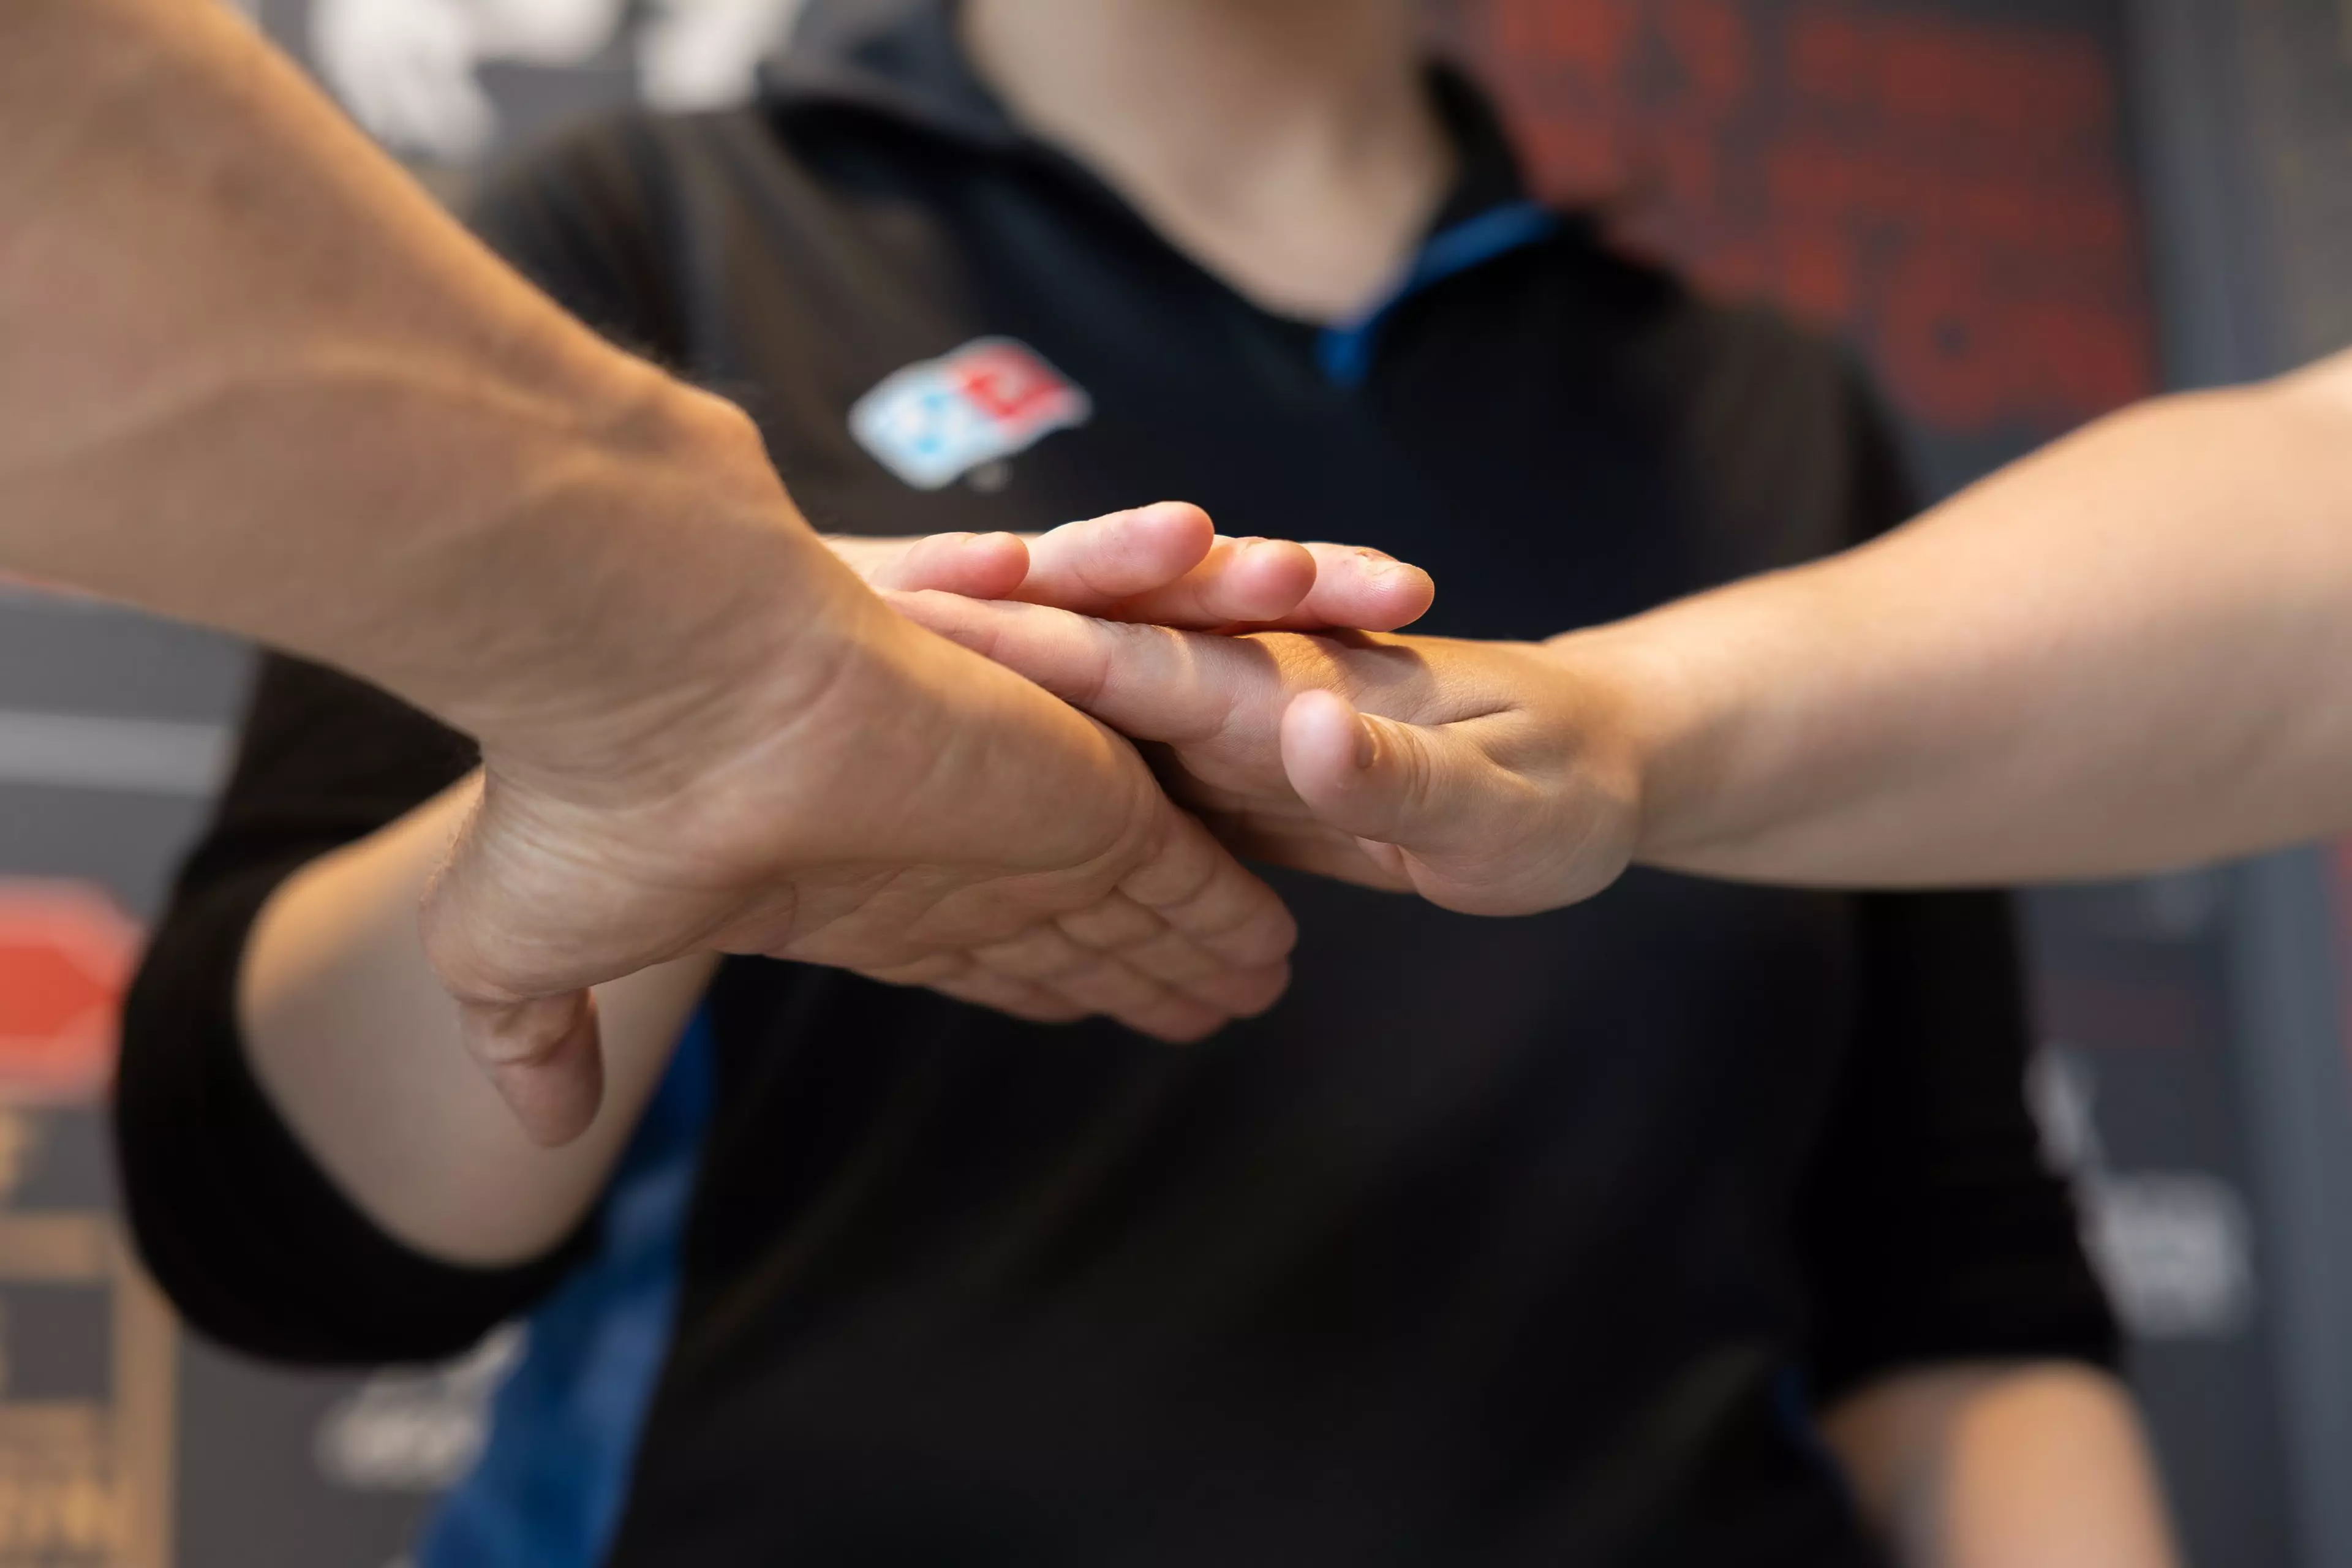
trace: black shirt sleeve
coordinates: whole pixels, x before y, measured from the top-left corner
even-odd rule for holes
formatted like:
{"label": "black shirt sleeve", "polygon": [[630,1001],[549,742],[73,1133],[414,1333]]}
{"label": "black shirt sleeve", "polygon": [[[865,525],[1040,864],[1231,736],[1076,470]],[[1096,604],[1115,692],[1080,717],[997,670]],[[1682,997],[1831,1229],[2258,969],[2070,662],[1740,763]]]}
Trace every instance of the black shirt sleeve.
{"label": "black shirt sleeve", "polygon": [[[248,931],[275,888],[306,863],[382,827],[463,776],[478,760],[470,742],[372,687],[313,664],[269,657],[259,673],[237,764],[215,820],[185,865],[127,1003],[114,1110],[124,1202],[141,1255],[192,1325],[213,1339],[257,1355],[289,1362],[381,1363],[454,1354],[549,1290],[587,1242],[592,1226],[545,1261],[505,1271],[458,1268],[420,1255],[386,1235],[341,1193],[283,1121],[251,1072],[236,1018],[235,988]],[[476,227],[490,244],[574,312],[625,345],[657,353],[677,335],[654,281],[658,268],[639,192],[640,138],[627,121],[583,132],[494,179],[475,206]]]}
{"label": "black shirt sleeve", "polygon": [[[1935,1362],[1992,1358],[2073,1359],[2112,1367],[2119,1355],[2118,1329],[2081,1241],[2072,1191],[2045,1163],[2024,1092],[2032,1039],[2021,940],[2010,895],[1976,892],[1870,895],[1854,900],[1861,1005],[1836,1103],[1800,1203],[1801,1246],[1812,1309],[1809,1364],[1816,1397],[1825,1402],[1881,1374]],[[1895,436],[1860,374],[1848,372],[1853,542],[1885,531],[1913,512],[1916,504]]]}
{"label": "black shirt sleeve", "polygon": [[614,343],[677,369],[684,353],[686,329],[676,289],[666,285],[674,269],[662,249],[662,237],[677,230],[662,210],[663,197],[681,182],[658,167],[662,156],[657,122],[633,114],[593,121],[493,171],[468,205],[468,225],[488,245],[571,312]]}
{"label": "black shirt sleeve", "polygon": [[2045,1164],[2023,1091],[2029,1046],[2022,968],[2010,900],[2000,893],[1868,896],[1856,900],[1861,1006],[1837,1100],[1800,1203],[1800,1243],[1811,1305],[1809,1365],[1815,1395],[1825,1403],[1881,1374],[1931,1363],[1976,1359],[2069,1359],[2111,1367],[2118,1358],[2117,1328],[2081,1243],[2070,1190]]}
{"label": "black shirt sleeve", "polygon": [[141,1255],[191,1324],[215,1340],[261,1356],[306,1363],[418,1361],[457,1352],[545,1291],[571,1259],[569,1249],[530,1267],[492,1271],[455,1268],[417,1254],[386,1236],[338,1190],[287,1127],[251,1073],[236,1021],[235,992],[247,931],[274,889],[300,867],[387,824],[465,775],[476,761],[470,742],[381,692],[323,668],[274,656],[263,662],[236,765],[214,821],[185,865],[126,1004],[114,1110],[124,1203]]}

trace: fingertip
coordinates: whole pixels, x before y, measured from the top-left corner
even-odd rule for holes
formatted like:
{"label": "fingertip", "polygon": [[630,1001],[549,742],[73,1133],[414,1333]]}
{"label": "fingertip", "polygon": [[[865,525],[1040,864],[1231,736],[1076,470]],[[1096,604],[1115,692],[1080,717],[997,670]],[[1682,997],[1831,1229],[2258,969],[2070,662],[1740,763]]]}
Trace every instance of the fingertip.
{"label": "fingertip", "polygon": [[1163,588],[1181,579],[1207,558],[1217,542],[1213,523],[1201,508],[1184,502],[1162,502],[1066,524],[1039,536],[1031,548],[1032,573],[1022,587],[1023,595],[1037,602],[1087,611]]}
{"label": "fingertip", "polygon": [[1294,788],[1311,807],[1355,786],[1375,760],[1375,743],[1368,723],[1346,698],[1332,690],[1317,689],[1298,693],[1285,710],[1281,723],[1280,745],[1285,770]]}
{"label": "fingertip", "polygon": [[532,1142],[545,1148],[560,1147],[574,1141],[594,1123],[604,1094],[604,1068],[597,1011],[592,993],[581,992],[508,1005],[461,1005],[461,1037]]}
{"label": "fingertip", "polygon": [[1233,1020],[1231,1012],[1188,997],[1171,994],[1143,1011],[1122,1020],[1131,1027],[1164,1044],[1174,1046],[1197,1045],[1217,1033]]}
{"label": "fingertip", "polygon": [[1232,971],[1195,985],[1192,989],[1199,997],[1236,1018],[1256,1017],[1273,1007],[1287,991],[1291,979],[1291,968],[1286,960],[1252,968]]}
{"label": "fingertip", "polygon": [[970,594],[970,597],[1003,598],[1015,592],[1030,573],[1032,562],[1027,542],[1016,533],[1000,531],[975,536],[970,544],[973,572],[981,585]]}
{"label": "fingertip", "polygon": [[1171,548],[1189,551],[1193,563],[1205,556],[1216,540],[1216,527],[1208,511],[1195,504],[1182,501],[1160,501],[1136,510],[1129,514],[1136,528]]}
{"label": "fingertip", "polygon": [[1030,574],[1031,559],[1026,541],[1008,531],[941,536],[936,566],[924,581],[912,584],[978,599],[1000,599],[1014,594]]}
{"label": "fingertip", "polygon": [[1392,631],[1413,623],[1426,614],[1434,602],[1434,581],[1426,571],[1371,549],[1323,546],[1318,548],[1318,578],[1304,611],[1305,618],[1318,625],[1376,631]]}
{"label": "fingertip", "polygon": [[1418,621],[1433,607],[1436,590],[1433,576],[1422,568],[1398,561],[1368,562],[1360,592],[1366,606],[1358,624],[1362,630],[1393,631]]}
{"label": "fingertip", "polygon": [[1304,603],[1316,586],[1318,570],[1313,554],[1303,544],[1283,540],[1252,539],[1237,541],[1202,597],[1212,614],[1239,623],[1276,622],[1287,617]]}

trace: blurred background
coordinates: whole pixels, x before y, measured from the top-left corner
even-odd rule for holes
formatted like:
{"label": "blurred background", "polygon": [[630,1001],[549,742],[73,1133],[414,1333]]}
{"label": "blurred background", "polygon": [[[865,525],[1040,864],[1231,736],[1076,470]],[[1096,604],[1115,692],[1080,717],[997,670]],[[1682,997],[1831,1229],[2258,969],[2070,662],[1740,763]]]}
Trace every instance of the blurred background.
{"label": "blurred background", "polygon": [[[1542,188],[1560,201],[1611,201],[1636,237],[1726,294],[1767,297],[1848,337],[1904,416],[1918,474],[1935,495],[2105,410],[2158,389],[2251,377],[2352,342],[2352,0],[1429,0],[1431,33],[1501,95]],[[0,583],[0,1568],[387,1568],[428,1499],[468,1463],[510,1341],[493,1341],[462,1363],[357,1380],[290,1377],[236,1363],[186,1338],[126,1265],[110,1220],[101,1114],[116,998],[172,864],[223,772],[247,661],[234,644]],[[2133,1333],[2133,1363],[2193,1561],[2238,1568],[2352,1567],[2352,847],[2033,897],[2042,1049],[2031,1087],[2052,1156],[2078,1173],[2089,1240]],[[253,0],[247,9],[450,200],[481,160],[576,115],[635,98],[671,109],[716,105],[748,94],[756,59],[789,28],[795,0]]]}

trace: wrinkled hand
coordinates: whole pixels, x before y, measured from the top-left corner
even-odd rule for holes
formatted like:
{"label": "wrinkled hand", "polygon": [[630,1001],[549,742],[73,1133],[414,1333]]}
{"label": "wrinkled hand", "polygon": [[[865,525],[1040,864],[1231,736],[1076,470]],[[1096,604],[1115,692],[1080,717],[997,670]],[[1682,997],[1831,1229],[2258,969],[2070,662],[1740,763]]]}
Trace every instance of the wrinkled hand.
{"label": "wrinkled hand", "polygon": [[1039,606],[981,603],[933,592],[892,595],[904,614],[1034,680],[1130,737],[1165,744],[1167,786],[1240,852],[1310,871],[1421,895],[1457,911],[1497,915],[1525,913],[1576,901],[1604,888],[1624,870],[1637,837],[1639,775],[1610,684],[1580,673],[1573,639],[1543,645],[1356,634],[1213,637],[1088,618]]}
{"label": "wrinkled hand", "polygon": [[[837,966],[1049,1022],[1104,1013],[1164,1040],[1191,1040],[1273,1003],[1286,984],[1294,927],[1281,903],[1167,796],[1127,742],[1018,678],[901,619],[804,534],[778,531],[793,547],[787,601],[668,653],[698,660],[556,722],[537,718],[510,741],[486,727],[482,795],[424,910],[427,952],[462,1005],[467,1043],[534,1137],[556,1144],[585,1130],[601,1101],[602,1068],[591,985],[696,952],[761,954]],[[1186,594],[1205,609],[1296,616],[1320,593],[1321,574],[1266,566],[1262,550],[1220,543],[1194,508],[1162,508],[1056,531],[1032,543],[1005,537],[856,545],[867,568],[897,582],[974,584],[977,564],[1034,594],[1069,592],[1076,603]],[[1342,552],[1330,591],[1337,604],[1426,602],[1426,578]]]}

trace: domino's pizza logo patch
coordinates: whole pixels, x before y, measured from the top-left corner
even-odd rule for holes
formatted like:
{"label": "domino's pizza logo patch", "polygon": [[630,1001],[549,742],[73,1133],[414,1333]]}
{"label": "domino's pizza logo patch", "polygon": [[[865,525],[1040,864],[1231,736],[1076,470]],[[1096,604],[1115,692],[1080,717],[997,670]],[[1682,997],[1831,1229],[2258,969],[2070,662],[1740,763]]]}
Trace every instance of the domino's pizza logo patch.
{"label": "domino's pizza logo patch", "polygon": [[908,366],[890,375],[858,401],[850,412],[851,431],[863,447],[909,486],[925,490],[941,489],[972,470],[1021,453],[1055,431],[1083,426],[1093,414],[1089,396],[1026,345],[1007,337],[980,339],[943,357]]}

